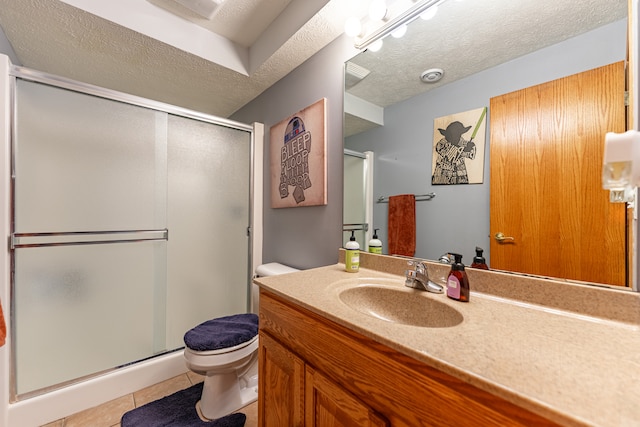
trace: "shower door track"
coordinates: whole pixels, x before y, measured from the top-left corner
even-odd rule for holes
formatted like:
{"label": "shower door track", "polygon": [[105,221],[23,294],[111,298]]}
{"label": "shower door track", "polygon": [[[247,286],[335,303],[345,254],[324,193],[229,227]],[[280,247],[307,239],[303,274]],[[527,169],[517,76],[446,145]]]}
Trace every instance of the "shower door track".
{"label": "shower door track", "polygon": [[9,74],[15,78],[19,78],[25,80],[45,84],[64,89],[97,97],[125,103],[155,110],[225,127],[249,132],[253,134],[253,126],[247,124],[168,104],[109,89],[51,74],[30,69],[22,66],[12,65]]}

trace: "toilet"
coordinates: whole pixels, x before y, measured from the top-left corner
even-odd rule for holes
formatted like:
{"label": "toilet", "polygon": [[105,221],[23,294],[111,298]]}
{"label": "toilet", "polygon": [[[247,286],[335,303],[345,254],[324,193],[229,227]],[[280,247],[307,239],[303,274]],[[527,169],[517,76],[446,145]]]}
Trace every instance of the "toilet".
{"label": "toilet", "polygon": [[[254,313],[237,314],[213,319],[201,323],[185,333],[184,339],[185,345],[184,355],[187,366],[190,370],[205,376],[202,394],[199,403],[199,410],[202,416],[211,420],[226,416],[257,400],[258,394],[258,311],[257,288],[254,284],[252,288]],[[300,270],[277,263],[270,263],[259,266],[256,270],[256,277],[271,276]]]}

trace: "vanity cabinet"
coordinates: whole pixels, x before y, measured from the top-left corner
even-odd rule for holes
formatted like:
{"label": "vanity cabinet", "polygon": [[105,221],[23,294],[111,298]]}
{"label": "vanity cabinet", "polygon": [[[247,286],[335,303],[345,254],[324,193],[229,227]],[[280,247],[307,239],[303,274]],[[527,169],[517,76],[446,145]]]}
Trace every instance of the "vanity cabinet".
{"label": "vanity cabinet", "polygon": [[410,357],[372,339],[262,289],[260,295],[259,425],[263,427],[281,426],[401,426],[405,427],[428,426],[477,426],[481,425],[502,426],[553,426],[558,425],[536,414]]}
{"label": "vanity cabinet", "polygon": [[389,423],[353,396],[324,376],[274,339],[267,333],[260,333],[260,361],[259,390],[269,390],[260,397],[260,425],[265,427],[294,426],[343,426],[366,427],[387,427]]}
{"label": "vanity cabinet", "polygon": [[259,367],[259,390],[265,390],[265,393],[259,393],[259,425],[267,427],[290,426],[294,427],[304,425],[304,385],[305,365],[303,360],[271,338],[269,334],[260,330]]}

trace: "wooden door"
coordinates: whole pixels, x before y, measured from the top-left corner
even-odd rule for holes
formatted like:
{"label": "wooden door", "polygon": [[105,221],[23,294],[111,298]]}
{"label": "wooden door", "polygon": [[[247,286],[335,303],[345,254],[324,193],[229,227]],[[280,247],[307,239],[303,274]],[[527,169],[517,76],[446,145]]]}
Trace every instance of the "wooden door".
{"label": "wooden door", "polygon": [[[625,132],[624,92],[625,88],[624,64],[620,62],[529,88],[492,98],[490,104],[491,214],[491,268],[525,273],[624,286],[627,282],[626,204],[610,204],[608,191],[602,189],[601,177],[604,137],[607,131]],[[499,243],[494,236],[499,232],[514,239]]]}
{"label": "wooden door", "polygon": [[637,71],[638,57],[638,35],[636,30],[639,28],[638,16],[639,12],[638,7],[638,2],[634,0],[629,0],[628,3],[627,46],[627,64],[626,77],[628,98],[627,117],[627,129],[640,130],[640,123],[638,123],[638,112],[634,110],[638,101],[637,97],[638,69]]}
{"label": "wooden door", "polygon": [[307,364],[306,369],[305,413],[306,427],[385,427],[390,424],[382,417],[344,390]]}
{"label": "wooden door", "polygon": [[258,414],[260,427],[280,427],[284,426],[299,427],[304,426],[304,361],[286,349],[266,334],[260,332],[259,365],[259,409]]}

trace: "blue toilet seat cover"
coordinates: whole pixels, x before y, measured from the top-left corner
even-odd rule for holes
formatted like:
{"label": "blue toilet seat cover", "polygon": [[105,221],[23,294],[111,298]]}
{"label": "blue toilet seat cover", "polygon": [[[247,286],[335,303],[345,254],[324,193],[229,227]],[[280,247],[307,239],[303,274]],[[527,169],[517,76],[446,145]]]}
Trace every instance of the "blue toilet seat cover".
{"label": "blue toilet seat cover", "polygon": [[247,313],[222,317],[206,321],[188,331],[184,336],[185,345],[189,348],[195,351],[208,351],[221,349],[235,346],[251,340],[258,334],[258,316],[253,313]]}

